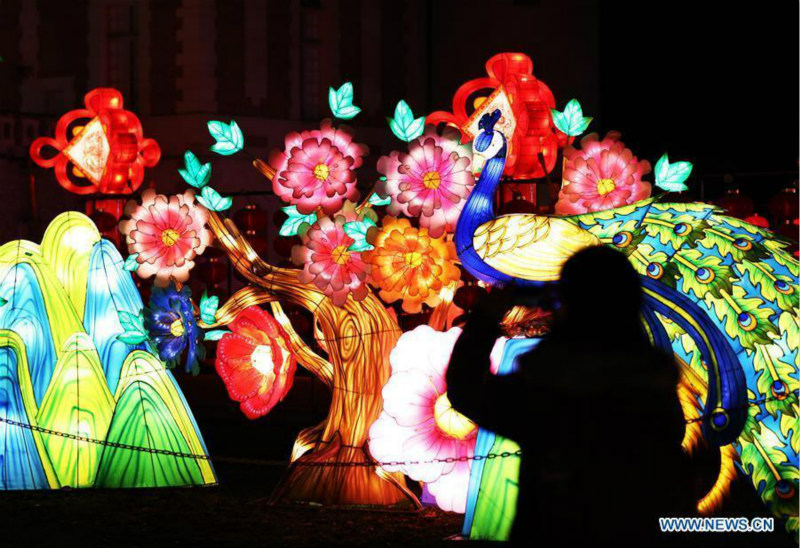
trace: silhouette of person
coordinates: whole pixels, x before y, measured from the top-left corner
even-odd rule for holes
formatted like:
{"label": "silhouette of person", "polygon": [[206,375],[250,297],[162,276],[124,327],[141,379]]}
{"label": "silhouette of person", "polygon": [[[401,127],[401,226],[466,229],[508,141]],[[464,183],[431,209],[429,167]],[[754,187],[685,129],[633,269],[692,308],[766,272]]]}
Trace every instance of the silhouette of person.
{"label": "silhouette of person", "polygon": [[680,446],[685,424],[676,393],[678,371],[671,357],[652,346],[639,316],[643,298],[637,273],[624,255],[608,247],[592,247],[575,254],[563,267],[556,287],[557,301],[551,333],[534,350],[520,357],[518,372],[500,378],[489,373],[489,354],[500,331],[499,322],[511,305],[541,302],[542,296],[534,291],[509,288],[495,290],[475,307],[453,351],[447,375],[449,397],[454,408],[487,429],[518,442],[523,452],[517,513],[511,539],[516,544],[540,541],[545,545],[656,545],[671,540],[659,531],[658,516],[690,516],[693,501],[686,461]]}

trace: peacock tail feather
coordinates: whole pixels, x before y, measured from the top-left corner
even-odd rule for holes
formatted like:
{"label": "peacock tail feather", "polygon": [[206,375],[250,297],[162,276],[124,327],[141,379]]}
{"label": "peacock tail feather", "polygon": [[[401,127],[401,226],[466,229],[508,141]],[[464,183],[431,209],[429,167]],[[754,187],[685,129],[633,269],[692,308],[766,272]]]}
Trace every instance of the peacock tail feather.
{"label": "peacock tail feather", "polygon": [[788,243],[771,232],[727,216],[713,206],[701,203],[675,204],[650,199],[616,209],[563,218],[594,234],[600,241],[625,253],[642,278],[646,301],[644,317],[653,341],[674,352],[682,374],[678,394],[688,422],[683,448],[692,451],[702,439],[721,448],[722,464],[717,483],[697,507],[704,513],[718,507],[734,476],[732,466],[738,461],[738,469],[749,478],[761,498],[775,516],[785,520],[787,529],[796,532],[798,523],[798,331],[798,261],[787,251]]}
{"label": "peacock tail feather", "polygon": [[732,445],[719,447],[720,455],[720,471],[714,484],[707,494],[697,502],[697,510],[702,515],[710,515],[720,510],[725,498],[730,493],[731,485],[736,476],[736,464],[738,460],[738,455],[736,450]]}

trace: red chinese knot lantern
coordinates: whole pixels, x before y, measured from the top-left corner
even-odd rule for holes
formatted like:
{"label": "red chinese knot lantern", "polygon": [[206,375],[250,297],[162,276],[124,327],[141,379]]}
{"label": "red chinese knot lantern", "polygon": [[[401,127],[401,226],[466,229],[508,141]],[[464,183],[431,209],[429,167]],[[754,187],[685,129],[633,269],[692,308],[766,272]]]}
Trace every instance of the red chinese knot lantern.
{"label": "red chinese knot lantern", "polygon": [[[71,192],[78,194],[131,194],[140,186],[144,177],[144,168],[156,165],[161,155],[160,146],[152,139],[145,139],[140,121],[134,113],[123,109],[123,98],[119,91],[109,88],[96,88],[85,95],[85,109],[77,109],[64,114],[56,125],[55,138],[39,137],[31,144],[30,153],[32,160],[41,167],[53,167],[59,184]],[[56,154],[46,157],[41,154],[45,147],[54,149]]]}

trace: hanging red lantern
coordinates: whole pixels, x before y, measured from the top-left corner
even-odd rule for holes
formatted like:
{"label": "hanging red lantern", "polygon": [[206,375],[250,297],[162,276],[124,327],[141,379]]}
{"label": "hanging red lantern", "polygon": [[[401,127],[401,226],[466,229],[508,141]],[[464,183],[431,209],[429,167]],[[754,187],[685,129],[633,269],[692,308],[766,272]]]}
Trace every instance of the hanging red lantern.
{"label": "hanging red lantern", "polygon": [[227,279],[228,271],[228,265],[225,253],[217,248],[211,247],[207,247],[199,263],[196,267],[196,272],[199,279],[207,286],[214,287],[222,283]]}
{"label": "hanging red lantern", "polygon": [[123,213],[126,200],[118,198],[105,198],[86,201],[85,212],[93,221],[104,238],[110,240],[119,247],[125,239],[118,229],[118,222]]}
{"label": "hanging red lantern", "polygon": [[265,236],[268,229],[268,216],[266,212],[255,204],[248,204],[234,214],[234,221],[241,232],[246,235],[252,236],[259,232],[264,232]]}
{"label": "hanging red lantern", "polygon": [[452,112],[437,111],[427,116],[427,122],[433,124],[445,123],[459,127],[468,139],[477,134],[477,124],[482,114],[498,108],[502,115],[498,128],[510,137],[504,175],[513,179],[539,178],[550,172],[555,167],[559,146],[567,145],[568,137],[556,129],[552,120],[551,109],[555,108],[555,99],[547,85],[533,76],[533,62],[528,56],[520,53],[504,53],[493,56],[485,65],[488,76],[469,81],[458,89],[453,99]]}
{"label": "hanging red lantern", "polygon": [[116,229],[118,221],[111,213],[97,209],[90,216],[91,219],[101,233],[106,233]]}
{"label": "hanging red lantern", "polygon": [[798,248],[798,232],[800,220],[796,219],[791,220],[789,219],[784,219],[775,229],[776,233],[792,242],[789,248],[795,258],[800,257],[800,251]]}
{"label": "hanging red lantern", "polygon": [[743,219],[753,215],[754,205],[753,200],[748,196],[742,194],[738,188],[728,188],[722,198],[716,201],[716,205],[724,209],[731,216]]}
{"label": "hanging red lantern", "polygon": [[210,259],[199,264],[196,268],[198,278],[206,285],[212,287],[216,287],[225,281],[227,277],[227,267],[223,260],[217,259]]}
{"label": "hanging red lantern", "polygon": [[797,187],[797,180],[793,184],[785,187],[770,199],[768,206],[770,213],[775,221],[779,223],[784,220],[793,220],[798,218],[798,208],[799,210]]}
{"label": "hanging red lantern", "polygon": [[768,228],[770,227],[769,223],[767,219],[756,213],[744,219],[744,221],[749,223],[755,226],[763,228]]}
{"label": "hanging red lantern", "polygon": [[780,235],[793,241],[796,242],[798,241],[798,219],[785,219],[777,226],[775,231]]}
{"label": "hanging red lantern", "polygon": [[[161,155],[160,147],[154,140],[144,138],[141,124],[136,114],[123,109],[123,98],[119,91],[109,88],[96,88],[85,95],[85,109],[77,109],[64,114],[56,125],[55,138],[39,137],[31,144],[30,153],[32,160],[41,167],[53,167],[59,184],[71,192],[78,194],[131,194],[140,186],[144,177],[144,168],[156,165]],[[56,151],[52,156],[44,157],[41,153],[46,146]]]}
{"label": "hanging red lantern", "polygon": [[269,241],[266,237],[258,235],[250,235],[247,239],[253,249],[259,256],[263,257],[267,257],[269,250]]}

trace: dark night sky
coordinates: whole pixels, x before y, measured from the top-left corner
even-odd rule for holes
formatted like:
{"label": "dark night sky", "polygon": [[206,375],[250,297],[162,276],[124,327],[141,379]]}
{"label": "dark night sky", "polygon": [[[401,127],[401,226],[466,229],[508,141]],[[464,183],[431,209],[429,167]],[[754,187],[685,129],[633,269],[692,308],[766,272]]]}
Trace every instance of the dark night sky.
{"label": "dark night sky", "polygon": [[[706,201],[718,198],[726,187],[721,174],[735,173],[735,184],[755,198],[759,211],[776,191],[796,178],[799,142],[798,131],[798,2],[752,4],[732,2],[638,2],[571,0],[552,1],[522,0],[492,4],[494,15],[483,0],[460,0],[457,6],[448,0],[438,0],[434,5],[433,45],[428,50],[431,65],[430,104],[433,110],[448,106],[453,93],[462,82],[484,75],[483,64],[494,52],[519,51],[529,54],[534,61],[534,75],[552,88],[559,109],[574,96],[582,102],[586,115],[596,117],[589,131],[621,130],[624,142],[640,157],[655,162],[666,150],[672,160],[690,160],[696,164],[690,187],[698,193],[702,184]],[[482,14],[483,26],[476,26],[476,14]]]}
{"label": "dark night sky", "polygon": [[[698,9],[702,3],[658,2],[644,13],[615,2],[603,2],[600,14],[600,101],[602,116],[600,128],[621,130],[627,143],[645,157],[654,158],[666,149],[674,159],[685,158],[695,161],[698,174],[757,171],[796,171],[798,154],[798,2],[766,3],[726,2]],[[748,178],[745,184],[750,187],[758,181]]]}
{"label": "dark night sky", "polygon": [[[703,181],[706,201],[717,199],[723,190],[721,173],[736,173],[735,183],[754,197],[763,214],[764,204],[779,188],[796,178],[799,142],[798,131],[798,2],[648,2],[577,0],[430,0],[406,4],[414,9],[400,10],[401,0],[381,2],[379,30],[369,33],[376,20],[336,18],[320,22],[325,29],[334,24],[343,37],[351,33],[362,36],[342,57],[334,72],[318,82],[320,97],[327,97],[328,79],[354,81],[360,101],[363,51],[374,50],[380,62],[368,65],[381,71],[379,105],[364,103],[365,111],[355,126],[373,124],[383,130],[387,143],[394,143],[383,121],[400,98],[408,99],[417,113],[450,108],[452,96],[461,83],[485,75],[484,64],[495,53],[514,50],[532,56],[535,75],[552,88],[559,110],[574,96],[583,103],[586,115],[596,117],[589,131],[619,130],[634,153],[653,162],[666,150],[672,160],[691,160],[696,166],[690,185],[698,189]],[[51,65],[47,76],[76,77],[76,94],[81,96],[86,79],[87,42],[48,40],[48,29],[61,29],[59,10],[42,10],[41,57]],[[234,106],[245,101],[242,64],[218,62],[213,73],[221,82],[235,80],[218,107],[220,116],[245,115]],[[242,56],[242,36],[222,31],[215,39],[219,60]],[[175,60],[174,29],[165,23],[153,40],[158,59]],[[168,89],[171,101],[182,95],[177,68],[159,75],[157,89]],[[11,59],[21,32],[15,19],[0,36],[0,45],[12,52],[4,65],[12,69]],[[339,5],[343,13],[374,0],[329,2],[306,0],[303,7]],[[165,143],[180,140],[182,147],[188,136],[154,135]],[[292,114],[284,107],[278,112],[263,112],[264,117],[288,118]],[[172,16],[174,1],[153,3]],[[41,5],[63,6],[58,0],[41,0]],[[779,175],[745,176],[746,172],[771,172]],[[243,11],[243,2],[231,2],[231,10]],[[287,10],[279,11],[278,20],[290,21]],[[316,119],[298,122],[298,128],[314,124]],[[265,71],[270,67],[254,65],[246,70]],[[273,0],[271,6],[285,7],[283,0]],[[272,51],[289,46],[278,41]],[[229,18],[217,16],[220,27]],[[75,15],[86,26],[85,16]],[[160,131],[153,123],[150,132]]]}

